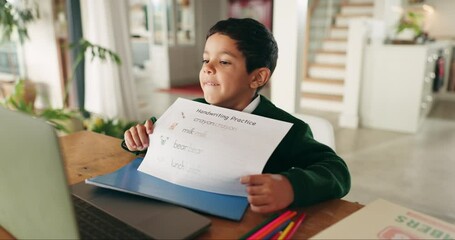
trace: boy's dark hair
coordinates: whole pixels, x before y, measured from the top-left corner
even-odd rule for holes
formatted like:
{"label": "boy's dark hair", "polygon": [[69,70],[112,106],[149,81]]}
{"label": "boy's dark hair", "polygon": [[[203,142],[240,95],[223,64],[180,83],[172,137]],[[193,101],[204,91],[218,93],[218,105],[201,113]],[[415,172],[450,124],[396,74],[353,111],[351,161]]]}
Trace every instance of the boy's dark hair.
{"label": "boy's dark hair", "polygon": [[207,39],[212,35],[218,33],[227,36],[236,41],[238,50],[245,56],[247,73],[250,73],[254,70],[261,67],[265,67],[269,68],[272,74],[275,69],[278,55],[278,49],[277,44],[272,34],[264,25],[253,19],[249,18],[240,19],[230,18],[228,19],[217,22],[208,32],[206,38]]}

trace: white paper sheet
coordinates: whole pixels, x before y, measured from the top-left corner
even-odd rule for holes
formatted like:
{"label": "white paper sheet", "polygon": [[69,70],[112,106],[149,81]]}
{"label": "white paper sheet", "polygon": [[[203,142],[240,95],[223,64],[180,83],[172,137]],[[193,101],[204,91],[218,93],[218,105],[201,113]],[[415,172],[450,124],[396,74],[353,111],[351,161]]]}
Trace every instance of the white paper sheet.
{"label": "white paper sheet", "polygon": [[241,185],[239,180],[242,176],[261,173],[268,159],[279,143],[290,129],[293,124],[251,114],[179,98],[166,111],[155,124],[153,134],[150,135],[150,142],[148,151],[138,170],[178,185],[216,193],[241,196],[246,196],[245,186]]}

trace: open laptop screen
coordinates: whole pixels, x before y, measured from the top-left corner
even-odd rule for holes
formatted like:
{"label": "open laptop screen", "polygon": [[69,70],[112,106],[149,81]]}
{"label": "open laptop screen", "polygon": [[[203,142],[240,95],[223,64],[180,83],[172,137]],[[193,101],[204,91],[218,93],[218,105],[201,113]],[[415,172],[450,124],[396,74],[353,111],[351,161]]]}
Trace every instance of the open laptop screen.
{"label": "open laptop screen", "polygon": [[17,238],[21,239],[28,238],[78,238],[78,233],[62,161],[57,138],[52,127],[43,121],[18,112],[13,112],[0,107],[0,152],[1,156],[0,165],[0,224]]}
{"label": "open laptop screen", "polygon": [[[19,239],[78,239],[80,230],[77,225],[82,215],[78,214],[77,222],[60,151],[59,142],[53,128],[42,120],[20,113],[10,111],[0,107],[0,209],[0,225]],[[142,197],[110,190],[102,189],[81,183],[71,186],[73,194],[93,207],[118,221],[137,230],[151,238],[191,238],[205,231],[211,224],[210,219],[182,207]]]}

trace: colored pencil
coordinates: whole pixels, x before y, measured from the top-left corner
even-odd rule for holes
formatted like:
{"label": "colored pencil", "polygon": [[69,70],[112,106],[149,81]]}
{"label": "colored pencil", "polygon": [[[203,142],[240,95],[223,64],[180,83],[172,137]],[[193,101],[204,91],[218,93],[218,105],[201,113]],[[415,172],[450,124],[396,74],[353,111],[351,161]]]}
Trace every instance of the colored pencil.
{"label": "colored pencil", "polygon": [[271,239],[272,240],[277,240],[281,234],[283,232],[281,231],[277,232]]}
{"label": "colored pencil", "polygon": [[279,217],[265,226],[249,237],[247,238],[248,240],[255,239],[261,239],[273,231],[284,222],[285,222],[290,219],[297,214],[295,213],[297,212],[288,210]]}
{"label": "colored pencil", "polygon": [[290,214],[292,212],[289,210],[284,212],[272,221],[263,226],[247,238],[247,240],[253,239],[257,239],[257,237],[260,233],[264,231],[274,223],[282,219],[286,216]]}
{"label": "colored pencil", "polygon": [[280,215],[277,213],[275,213],[265,220],[248,232],[240,237],[239,239],[241,240],[245,240],[251,235],[263,227],[267,224],[269,223],[278,217]]}
{"label": "colored pencil", "polygon": [[285,239],[285,238],[290,231],[293,227],[295,223],[294,221],[291,221],[286,227],[283,231],[281,235],[278,238],[278,240],[281,240]]}
{"label": "colored pencil", "polygon": [[288,220],[284,222],[275,228],[269,233],[262,238],[262,239],[266,240],[268,239],[272,239],[273,237],[274,236],[285,228],[291,221],[291,219],[288,219]]}
{"label": "colored pencil", "polygon": [[301,213],[301,214],[295,224],[290,231],[285,237],[284,239],[291,239],[293,235],[294,235],[298,228],[301,224],[305,218],[305,213]]}

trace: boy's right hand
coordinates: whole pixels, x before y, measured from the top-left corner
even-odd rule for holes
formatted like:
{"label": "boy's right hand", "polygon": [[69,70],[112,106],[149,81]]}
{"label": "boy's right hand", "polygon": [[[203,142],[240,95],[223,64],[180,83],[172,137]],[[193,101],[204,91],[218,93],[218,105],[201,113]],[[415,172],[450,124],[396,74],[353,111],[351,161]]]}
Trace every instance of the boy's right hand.
{"label": "boy's right hand", "polygon": [[149,136],[153,131],[153,124],[151,120],[147,120],[143,125],[141,124],[137,124],[137,125],[130,128],[129,130],[125,131],[124,136],[125,143],[129,151],[142,151],[146,149],[149,145]]}

